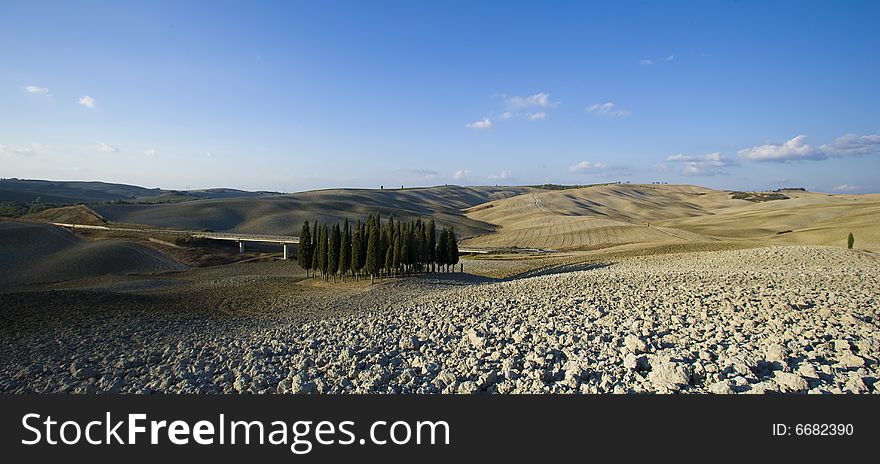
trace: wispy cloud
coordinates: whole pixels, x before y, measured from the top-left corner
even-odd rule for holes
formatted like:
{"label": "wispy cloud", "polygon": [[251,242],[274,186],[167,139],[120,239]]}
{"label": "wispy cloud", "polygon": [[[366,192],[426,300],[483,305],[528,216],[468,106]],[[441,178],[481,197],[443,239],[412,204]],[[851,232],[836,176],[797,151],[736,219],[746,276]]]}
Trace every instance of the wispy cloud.
{"label": "wispy cloud", "polygon": [[489,129],[493,127],[492,121],[488,118],[483,118],[483,119],[466,124],[465,127],[475,129]]}
{"label": "wispy cloud", "polygon": [[78,103],[83,106],[87,108],[93,108],[97,105],[95,99],[89,96],[83,96],[79,98]]}
{"label": "wispy cloud", "polygon": [[592,163],[589,161],[582,161],[573,165],[569,166],[568,171],[574,173],[593,173],[600,172],[604,171],[608,169],[608,165],[602,162],[596,162]]}
{"label": "wispy cloud", "polygon": [[145,150],[144,153],[145,156],[151,157],[156,155],[157,151],[155,148],[152,148]]}
{"label": "wispy cloud", "polygon": [[681,154],[672,155],[666,158],[667,162],[681,164],[680,174],[687,176],[712,176],[726,173],[725,168],[737,165],[736,161],[722,155],[718,152],[697,156]]}
{"label": "wispy cloud", "polygon": [[31,147],[12,147],[5,145],[0,145],[0,153],[7,153],[17,155],[33,155],[37,153],[35,149]]}
{"label": "wispy cloud", "polygon": [[471,171],[467,169],[461,169],[456,171],[455,171],[452,177],[456,180],[460,180],[465,179],[471,176]]}
{"label": "wispy cloud", "polygon": [[32,94],[37,94],[50,95],[49,90],[48,88],[45,88],[34,85],[29,85],[24,87],[25,91]]}
{"label": "wispy cloud", "polygon": [[103,142],[99,142],[99,149],[101,152],[114,153],[119,151],[118,147]]}
{"label": "wispy cloud", "polygon": [[408,174],[416,176],[421,180],[431,180],[438,179],[439,175],[438,171],[430,169],[412,168],[405,170]]}
{"label": "wispy cloud", "polygon": [[550,100],[550,94],[546,92],[540,92],[535,94],[526,96],[511,96],[503,94],[499,95],[504,99],[504,111],[493,116],[487,116],[480,120],[466,124],[465,127],[475,129],[489,129],[494,127],[496,121],[500,122],[517,119],[529,121],[536,121],[548,119],[548,110],[557,106],[559,102]]}
{"label": "wispy cloud", "polygon": [[832,188],[834,189],[832,190],[839,191],[852,191],[860,189],[860,187],[858,186],[847,184],[842,184]]}
{"label": "wispy cloud", "polygon": [[880,153],[880,134],[873,134],[862,136],[858,136],[854,134],[847,134],[840,137],[830,144],[821,145],[820,150],[830,156],[860,156]]}
{"label": "wispy cloud", "polygon": [[543,120],[547,118],[547,113],[543,111],[533,112],[519,112],[505,111],[500,114],[500,119],[504,120],[508,120],[518,118],[522,118],[531,121]]}
{"label": "wispy cloud", "polygon": [[513,177],[511,171],[507,170],[502,170],[501,172],[496,174],[492,174],[488,176],[488,179],[497,180],[503,180],[512,179]]}
{"label": "wispy cloud", "polygon": [[527,96],[506,96],[505,98],[506,106],[511,109],[516,109],[536,107],[545,108],[551,108],[557,106],[559,102],[551,101],[549,92],[540,92],[533,95]]}
{"label": "wispy cloud", "polygon": [[754,161],[764,161],[783,162],[805,160],[822,160],[833,157],[862,156],[880,153],[880,134],[873,134],[861,136],[853,134],[847,134],[840,137],[830,144],[824,144],[818,147],[813,147],[805,142],[806,135],[798,135],[781,144],[767,144],[743,149],[738,151],[738,156],[743,159]]}
{"label": "wispy cloud", "polygon": [[624,117],[631,114],[630,110],[617,108],[613,102],[606,102],[604,103],[598,103],[588,106],[585,110],[586,112],[609,117]]}
{"label": "wispy cloud", "polygon": [[38,154],[41,150],[45,150],[50,147],[36,143],[31,143],[30,146],[26,146],[12,147],[4,144],[0,144],[0,154],[6,154],[21,155],[26,156]]}
{"label": "wispy cloud", "polygon": [[667,63],[672,61],[676,58],[674,54],[671,54],[661,58],[647,58],[639,60],[639,64],[646,66],[654,65],[654,64],[667,62]]}

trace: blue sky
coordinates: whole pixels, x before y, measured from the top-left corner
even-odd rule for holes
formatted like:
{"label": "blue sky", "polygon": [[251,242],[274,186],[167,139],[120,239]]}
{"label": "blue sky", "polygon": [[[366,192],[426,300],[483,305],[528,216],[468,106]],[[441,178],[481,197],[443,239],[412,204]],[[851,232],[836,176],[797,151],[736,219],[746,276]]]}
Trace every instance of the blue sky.
{"label": "blue sky", "polygon": [[586,183],[613,181],[688,183],[720,188],[760,190],[796,185],[827,192],[880,192],[880,27],[880,2],[413,2],[354,1],[350,2],[47,2],[3,0],[0,13],[0,177],[112,181],[167,188],[231,187],[287,191],[332,187]]}

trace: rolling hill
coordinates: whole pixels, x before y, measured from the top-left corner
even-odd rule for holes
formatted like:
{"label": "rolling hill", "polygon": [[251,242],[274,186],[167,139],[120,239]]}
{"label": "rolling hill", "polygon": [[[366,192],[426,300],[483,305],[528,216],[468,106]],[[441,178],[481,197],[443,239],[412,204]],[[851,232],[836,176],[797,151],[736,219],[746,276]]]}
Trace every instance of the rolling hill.
{"label": "rolling hill", "polygon": [[4,269],[0,277],[0,288],[7,286],[60,281],[114,274],[139,273],[149,273],[185,269],[183,265],[152,249],[123,240],[102,240],[92,241],[84,240],[64,229],[47,224],[37,224],[12,221],[0,221],[0,268]]}
{"label": "rolling hill", "polygon": [[880,250],[880,195],[834,195],[797,191],[785,191],[786,199],[761,202],[734,199],[732,193],[689,185],[644,185],[612,184],[574,189],[536,192],[479,205],[466,211],[469,218],[498,226],[496,232],[467,239],[463,245],[475,247],[514,247],[574,250],[596,249],[626,244],[649,244],[745,240],[772,243],[811,244],[842,246],[849,231],[856,235],[858,249]]}
{"label": "rolling hill", "polygon": [[494,226],[480,220],[467,217],[461,211],[473,206],[534,191],[528,187],[473,187],[441,186],[439,187],[403,189],[332,189],[256,198],[207,199],[180,203],[151,205],[141,204],[105,204],[92,206],[95,211],[108,220],[115,222],[145,224],[157,227],[199,230],[228,231],[271,234],[298,235],[304,221],[337,222],[347,218],[351,220],[364,219],[368,214],[379,212],[385,217],[393,213],[397,218],[434,217],[440,226],[453,225],[460,236],[470,236],[494,232]]}
{"label": "rolling hill", "polygon": [[117,201],[149,202],[163,196],[180,196],[175,201],[211,198],[256,197],[275,194],[275,192],[251,192],[225,188],[179,191],[154,188],[150,189],[131,185],[101,182],[12,179],[0,179],[0,202],[13,202],[29,204],[38,199],[44,204],[67,205],[79,203],[92,204]]}

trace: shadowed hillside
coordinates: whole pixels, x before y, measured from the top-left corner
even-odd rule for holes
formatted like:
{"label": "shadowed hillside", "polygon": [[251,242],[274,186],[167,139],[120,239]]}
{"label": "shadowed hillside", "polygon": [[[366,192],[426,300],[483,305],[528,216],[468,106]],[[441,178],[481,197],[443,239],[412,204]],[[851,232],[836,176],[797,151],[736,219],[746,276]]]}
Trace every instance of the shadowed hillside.
{"label": "shadowed hillside", "polygon": [[391,213],[402,219],[431,216],[438,220],[438,227],[449,225],[454,226],[459,237],[490,233],[495,228],[484,222],[464,216],[461,210],[489,201],[505,198],[534,190],[527,187],[470,187],[444,186],[438,187],[395,190],[355,189],[341,189],[321,190],[259,198],[208,199],[174,204],[150,205],[107,204],[94,206],[95,211],[110,221],[143,224],[161,227],[199,230],[230,231],[245,233],[285,234],[297,235],[304,221],[335,222],[348,218],[353,220],[366,218],[368,214],[378,212],[386,217]]}
{"label": "shadowed hillside", "polygon": [[0,268],[4,269],[0,277],[0,287],[21,284],[50,282],[113,274],[138,273],[148,273],[184,269],[184,266],[152,249],[126,241],[112,240],[86,241],[61,228],[46,224],[33,224],[10,221],[0,221]]}
{"label": "shadowed hillside", "polygon": [[254,197],[275,194],[274,192],[253,192],[224,188],[182,191],[166,190],[155,188],[150,189],[137,186],[102,182],[11,179],[0,179],[0,202],[8,201],[29,204],[38,199],[43,203],[57,205],[66,205],[78,203],[94,204],[115,201],[149,202],[164,196],[178,196],[177,201],[209,198]]}

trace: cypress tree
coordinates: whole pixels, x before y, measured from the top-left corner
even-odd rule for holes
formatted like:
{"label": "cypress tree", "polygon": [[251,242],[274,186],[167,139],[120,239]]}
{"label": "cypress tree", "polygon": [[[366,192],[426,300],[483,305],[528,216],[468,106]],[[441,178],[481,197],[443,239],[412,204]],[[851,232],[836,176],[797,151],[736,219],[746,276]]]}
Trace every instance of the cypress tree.
{"label": "cypress tree", "polygon": [[328,232],[328,228],[326,224],[321,225],[321,234],[319,246],[320,250],[319,262],[321,267],[322,275],[326,281],[327,278],[328,270],[329,266],[328,253],[328,239],[329,241]]}
{"label": "cypress tree", "polygon": [[365,265],[367,270],[371,276],[371,284],[379,271],[381,265],[379,257],[380,249],[380,233],[379,228],[375,221],[374,221],[369,230],[369,236],[367,244],[366,263]]}
{"label": "cypress tree", "polygon": [[357,263],[357,267],[359,273],[363,271],[366,264],[367,247],[368,235],[366,224],[362,223],[360,225],[360,248]]}
{"label": "cypress tree", "polygon": [[338,224],[335,224],[331,227],[328,245],[328,272],[332,277],[335,283],[337,272],[339,268],[340,248],[340,233]]}
{"label": "cypress tree", "polygon": [[394,237],[393,234],[394,221],[393,214],[390,214],[385,226],[386,227],[382,227],[381,221],[379,222],[380,232],[380,241],[381,245],[380,256],[380,269],[385,269],[386,271],[390,268],[390,264],[387,259],[390,256],[388,252],[389,248],[392,246]]}
{"label": "cypress tree", "polygon": [[456,237],[455,236],[454,230],[450,227],[447,237],[447,260],[453,267],[454,272],[454,267],[459,261],[459,255]]}
{"label": "cypress tree", "polygon": [[401,242],[399,234],[395,239],[392,248],[393,250],[392,265],[395,270],[395,272],[399,273],[401,264]]}
{"label": "cypress tree", "polygon": [[417,222],[416,239],[419,259],[418,260],[420,268],[419,271],[424,271],[424,268],[429,260],[429,255],[427,247],[427,241],[426,228],[424,223],[420,218]]}
{"label": "cypress tree", "polygon": [[327,274],[327,224],[321,224],[318,228],[318,268],[321,272],[321,277],[325,278]]}
{"label": "cypress tree", "polygon": [[395,234],[389,232],[387,229],[385,233],[388,241],[388,245],[385,251],[384,268],[386,274],[390,274],[394,266],[393,264],[394,246],[394,240]]}
{"label": "cypress tree", "polygon": [[354,226],[351,238],[351,246],[352,244],[350,263],[349,269],[352,275],[357,278],[360,269],[359,264],[359,260],[361,245],[361,240],[360,236],[361,232],[361,222],[359,219]]}
{"label": "cypress tree", "polygon": [[403,227],[401,239],[402,245],[402,256],[401,260],[404,265],[404,268],[409,272],[414,262],[415,257],[413,251],[412,228],[413,222]]}
{"label": "cypress tree", "polygon": [[312,267],[311,244],[312,240],[308,221],[306,221],[302,227],[299,239],[297,254],[298,263],[306,272],[306,278],[308,278],[309,271]]}
{"label": "cypress tree", "polygon": [[431,263],[431,267],[432,273],[434,270],[434,266],[437,260],[437,255],[436,248],[437,244],[436,235],[436,228],[434,219],[432,218],[429,222],[427,227],[428,241],[427,245],[429,257],[427,261]]}
{"label": "cypress tree", "polygon": [[314,221],[314,226],[312,229],[312,242],[310,248],[310,253],[312,258],[312,262],[313,276],[314,277],[319,268],[318,253],[318,248],[319,236],[320,232],[318,226],[318,222]]}
{"label": "cypress tree", "polygon": [[436,260],[439,268],[442,268],[448,264],[447,257],[447,240],[448,232],[446,228],[441,230],[438,238],[436,248]]}
{"label": "cypress tree", "polygon": [[345,219],[342,231],[340,254],[339,272],[344,278],[351,266],[352,247],[351,230],[348,219]]}

